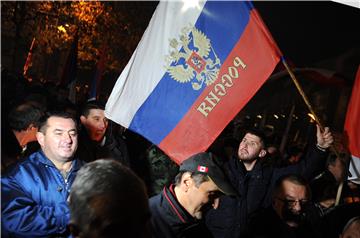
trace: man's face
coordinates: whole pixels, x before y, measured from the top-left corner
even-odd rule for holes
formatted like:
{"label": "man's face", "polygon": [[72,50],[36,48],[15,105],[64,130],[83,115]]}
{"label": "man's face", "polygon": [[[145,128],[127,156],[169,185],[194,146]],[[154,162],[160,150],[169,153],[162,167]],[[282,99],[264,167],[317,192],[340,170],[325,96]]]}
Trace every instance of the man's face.
{"label": "man's face", "polygon": [[306,191],[306,187],[302,185],[295,184],[289,181],[285,180],[282,185],[282,191],[275,197],[273,202],[273,206],[276,212],[282,220],[292,227],[296,227],[299,226],[303,218],[304,207],[308,201],[307,193]]}
{"label": "man's face", "polygon": [[104,114],[104,110],[100,109],[91,109],[89,110],[89,114],[87,117],[83,116],[80,117],[81,121],[81,122],[85,127],[91,139],[91,140],[98,141],[98,142],[102,140],[105,134],[108,124],[108,119],[106,118]]}
{"label": "man's face", "polygon": [[69,118],[53,117],[48,118],[47,122],[47,126],[44,132],[37,132],[37,138],[39,143],[44,153],[51,161],[60,162],[65,162],[70,160],[73,156],[77,148],[78,143],[77,136],[77,130],[75,122]]}
{"label": "man's face", "polygon": [[188,193],[189,206],[193,212],[194,213],[190,214],[198,219],[202,219],[202,208],[206,205],[210,203],[213,203],[214,208],[217,208],[218,202],[218,196],[220,193],[220,191],[216,184],[212,181],[210,180],[205,182],[201,183],[199,187],[196,187],[195,183],[193,182],[189,188]]}
{"label": "man's face", "polygon": [[244,137],[239,146],[238,152],[238,156],[240,160],[249,161],[256,159],[256,158],[265,156],[266,152],[262,147],[261,139],[257,136],[249,133],[247,133]]}

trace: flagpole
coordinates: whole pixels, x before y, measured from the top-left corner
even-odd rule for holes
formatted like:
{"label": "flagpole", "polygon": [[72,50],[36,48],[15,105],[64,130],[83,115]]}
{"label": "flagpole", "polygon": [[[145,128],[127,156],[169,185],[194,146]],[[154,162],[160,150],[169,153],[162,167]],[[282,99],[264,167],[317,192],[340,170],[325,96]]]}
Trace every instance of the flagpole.
{"label": "flagpole", "polygon": [[294,74],[288,65],[283,56],[282,58],[282,62],[290,76],[296,87],[303,99],[309,110],[314,117],[315,120],[322,130],[324,130],[324,128],[318,117],[312,107],[300,84],[299,83]]}
{"label": "flagpole", "polygon": [[[286,69],[295,85],[312,115],[313,115],[316,122],[320,127],[323,132],[324,128],[320,120],[313,109],[310,103],[301,86],[284,58],[283,56],[281,60]],[[337,206],[339,204],[344,182],[343,180],[339,185],[337,191],[336,199],[335,202],[335,206]],[[339,154],[336,148],[332,145],[331,147],[337,158],[340,158]]]}
{"label": "flagpole", "polygon": [[[316,122],[320,127],[320,128],[323,132],[324,128],[324,127],[319,118],[316,114],[311,105],[301,86],[296,78],[294,74],[288,65],[284,57],[283,56],[281,60],[286,69],[290,76],[296,87],[303,99],[309,110],[314,117],[314,118]],[[333,151],[337,157],[340,157],[338,152],[334,146],[332,146],[330,147],[334,150]]]}

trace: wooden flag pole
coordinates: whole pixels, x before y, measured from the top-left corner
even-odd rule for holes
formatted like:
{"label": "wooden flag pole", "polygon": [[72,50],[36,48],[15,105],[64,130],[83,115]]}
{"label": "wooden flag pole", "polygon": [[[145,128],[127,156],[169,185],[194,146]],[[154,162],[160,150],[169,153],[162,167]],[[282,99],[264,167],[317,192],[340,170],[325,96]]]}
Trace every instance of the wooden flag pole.
{"label": "wooden flag pole", "polygon": [[[316,122],[320,127],[322,131],[325,129],[317,116],[310,103],[301,86],[290,68],[287,63],[280,49],[276,44],[276,41],[272,39],[272,37],[270,33],[269,36],[275,44],[281,55],[281,60],[286,69],[290,76],[296,87],[303,99],[305,103],[312,115],[313,115]],[[339,202],[342,191],[344,181],[342,181],[339,185],[336,199],[335,206],[339,204]],[[337,157],[340,158],[339,154],[335,147],[331,145],[331,148]],[[264,26],[267,30],[267,32],[270,32],[267,28],[265,23],[263,23]],[[260,19],[261,21],[261,16]]]}
{"label": "wooden flag pole", "polygon": [[286,59],[282,59],[282,62],[290,76],[296,87],[303,99],[309,110],[314,117],[315,120],[318,125],[320,126],[321,130],[324,130],[324,128],[318,117],[312,107],[300,84],[299,83],[294,74],[290,68],[285,60]]}
{"label": "wooden flag pole", "polygon": [[[290,76],[296,87],[303,99],[309,110],[314,117],[314,118],[316,122],[320,127],[323,132],[324,128],[318,117],[312,107],[310,103],[301,86],[284,58],[282,58],[282,62]],[[344,181],[342,181],[339,185],[338,187],[337,194],[335,202],[335,206],[339,204],[340,199],[342,191]],[[334,152],[338,159],[339,158],[340,158],[339,154],[335,147],[333,146],[331,146],[332,151]]]}

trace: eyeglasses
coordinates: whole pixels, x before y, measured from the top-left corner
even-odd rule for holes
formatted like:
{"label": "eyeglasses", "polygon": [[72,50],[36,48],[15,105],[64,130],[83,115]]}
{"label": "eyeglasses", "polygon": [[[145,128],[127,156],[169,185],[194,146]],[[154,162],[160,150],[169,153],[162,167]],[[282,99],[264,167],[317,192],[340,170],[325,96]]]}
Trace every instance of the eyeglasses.
{"label": "eyeglasses", "polygon": [[288,199],[284,199],[277,197],[277,199],[283,202],[289,207],[294,207],[298,202],[300,205],[301,206],[305,206],[309,204],[309,201],[305,199],[297,200],[299,199],[294,200]]}

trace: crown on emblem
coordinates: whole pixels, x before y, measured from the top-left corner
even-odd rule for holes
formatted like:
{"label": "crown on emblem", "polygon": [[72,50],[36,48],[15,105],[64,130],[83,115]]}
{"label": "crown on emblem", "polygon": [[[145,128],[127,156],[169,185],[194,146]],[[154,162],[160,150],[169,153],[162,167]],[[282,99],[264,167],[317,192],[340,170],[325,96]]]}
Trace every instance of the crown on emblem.
{"label": "crown on emblem", "polygon": [[216,81],[221,65],[220,61],[211,45],[210,39],[202,32],[193,26],[192,26],[182,28],[182,33],[179,38],[179,42],[177,39],[170,39],[170,53],[167,57],[167,64],[166,68],[171,78],[178,82],[183,83],[191,82],[193,90],[200,90],[203,86],[204,82],[207,87]]}

